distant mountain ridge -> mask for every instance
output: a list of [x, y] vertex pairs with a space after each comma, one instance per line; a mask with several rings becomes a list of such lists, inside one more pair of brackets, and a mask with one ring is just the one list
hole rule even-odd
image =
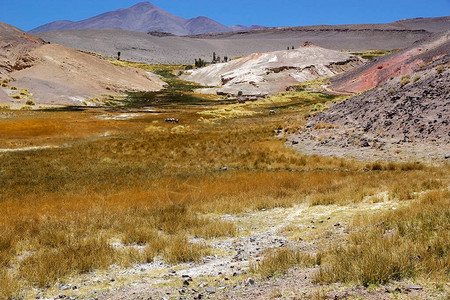
[[177, 35], [185, 35], [218, 32], [229, 32], [239, 30], [253, 29], [263, 27], [255, 25], [250, 27], [240, 25], [232, 26], [227, 26], [220, 23], [209, 18], [202, 16], [190, 19], [186, 19], [174, 15], [156, 6], [149, 2], [141, 2], [133, 6], [126, 8], [104, 13], [87, 19], [75, 22], [67, 20], [60, 20], [43, 25], [28, 32], [34, 34], [50, 31], [56, 31], [82, 29], [115, 29], [149, 33], [155, 31], [171, 33]]

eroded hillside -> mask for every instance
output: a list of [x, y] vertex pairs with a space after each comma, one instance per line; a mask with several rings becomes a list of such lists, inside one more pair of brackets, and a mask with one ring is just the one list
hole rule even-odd
[[0, 94], [0, 100], [3, 104], [18, 108], [26, 105], [31, 106], [38, 105], [96, 105], [107, 101], [114, 100], [114, 97], [123, 95], [123, 91], [152, 91], [161, 89], [164, 84], [158, 77], [141, 70], [115, 66], [106, 61], [94, 56], [82, 53], [59, 45], [47, 44], [41, 40], [12, 26], [2, 23], [0, 28], [1, 32], [0, 43], [0, 77], [1, 81]]
[[306, 42], [304, 45], [295, 49], [265, 53], [260, 53], [254, 54], [225, 63], [214, 64], [207, 67], [190, 71], [183, 78], [189, 81], [193, 81], [208, 86], [219, 86], [221, 87], [208, 90], [204, 89], [201, 91], [212, 93], [262, 97], [271, 94], [276, 94], [285, 90], [290, 86], [303, 82], [325, 77], [329, 77], [362, 64], [363, 60], [356, 56], [346, 53], [322, 48]]

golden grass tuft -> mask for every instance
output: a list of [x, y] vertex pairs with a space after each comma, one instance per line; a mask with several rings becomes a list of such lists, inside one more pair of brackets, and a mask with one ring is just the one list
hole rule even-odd
[[0, 269], [0, 299], [9, 299], [20, 298], [20, 284], [17, 279], [12, 277], [6, 270]]
[[343, 282], [353, 282], [367, 286], [373, 284], [383, 284], [393, 280], [398, 280], [406, 278], [445, 278], [450, 270], [450, 233], [448, 229], [450, 225], [450, 192], [436, 190], [427, 192], [409, 206], [398, 210], [392, 211], [381, 217], [377, 217], [372, 220], [371, 224], [355, 233], [351, 234], [346, 245], [332, 247], [329, 252], [323, 252], [324, 262], [319, 272], [314, 280], [320, 283]]
[[207, 256], [210, 252], [209, 248], [206, 245], [202, 244], [188, 242], [187, 238], [185, 236], [177, 235], [168, 242], [168, 246], [164, 249], [163, 254], [163, 258], [170, 264], [175, 264], [182, 263], [186, 262], [199, 261], [201, 257]]
[[410, 83], [410, 75], [405, 75], [401, 77], [400, 86], [401, 87], [403, 87], [409, 83]]
[[316, 265], [320, 265], [321, 261], [321, 254], [317, 254], [302, 253], [301, 251], [288, 248], [287, 246], [282, 248], [268, 250], [263, 259], [258, 263], [251, 265], [250, 271], [258, 274], [264, 277], [271, 277], [279, 275], [283, 275], [289, 269], [294, 266], [309, 267], [313, 267]]
[[318, 122], [314, 127], [314, 129], [332, 129], [338, 127], [335, 125], [330, 123], [326, 123], [321, 121], [322, 122]]
[[57, 246], [45, 248], [30, 255], [21, 262], [19, 272], [20, 276], [30, 282], [35, 283], [40, 287], [44, 287], [49, 283], [54, 282], [69, 275], [88, 272], [98, 268], [107, 268], [113, 261], [114, 252], [111, 246], [104, 240], [96, 238], [84, 238], [80, 240], [68, 241]]

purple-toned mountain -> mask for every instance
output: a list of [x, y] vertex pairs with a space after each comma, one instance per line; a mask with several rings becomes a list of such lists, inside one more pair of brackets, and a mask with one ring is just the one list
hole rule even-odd
[[50, 31], [55, 31], [81, 29], [115, 29], [149, 33], [154, 31], [171, 33], [177, 35], [185, 35], [218, 32], [229, 32], [237, 30], [247, 30], [251, 27], [240, 26], [227, 26], [219, 23], [209, 18], [202, 16], [190, 19], [186, 19], [174, 15], [157, 7], [149, 2], [141, 2], [131, 7], [108, 12], [80, 21], [74, 22], [66, 20], [49, 23], [36, 28], [29, 32], [35, 34]]

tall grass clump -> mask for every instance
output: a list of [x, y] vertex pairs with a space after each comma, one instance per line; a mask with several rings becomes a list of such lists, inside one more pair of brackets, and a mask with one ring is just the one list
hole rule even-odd
[[209, 247], [203, 244], [193, 243], [189, 242], [185, 236], [177, 235], [171, 239], [168, 245], [163, 252], [163, 258], [170, 264], [175, 264], [187, 262], [198, 261], [202, 257], [207, 256], [210, 252]]
[[314, 267], [316, 265], [320, 265], [321, 261], [321, 254], [316, 254], [304, 253], [299, 250], [293, 249], [286, 247], [275, 249], [269, 249], [266, 253], [261, 261], [252, 265], [251, 266], [251, 272], [256, 273], [264, 277], [271, 277], [279, 275], [282, 275], [289, 270], [292, 266], [310, 267]]
[[19, 273], [25, 279], [33, 283], [37, 283], [39, 287], [44, 287], [48, 284], [56, 281], [66, 276], [81, 273], [85, 273], [100, 268], [105, 268], [114, 262], [114, 252], [111, 246], [106, 241], [95, 238], [84, 238], [84, 239], [67, 243], [54, 248], [45, 248], [37, 252], [32, 254], [21, 262]]
[[370, 226], [362, 228], [360, 232], [351, 234], [346, 245], [335, 246], [323, 254], [324, 262], [315, 278], [318, 283], [353, 282], [367, 286], [373, 284], [384, 284], [392, 280], [400, 280], [406, 278], [436, 278], [441, 280], [448, 278], [450, 270], [450, 192], [436, 190], [427, 192], [409, 206], [395, 211], [391, 211], [382, 217], [375, 218]]
[[6, 270], [0, 269], [0, 299], [12, 299], [16, 298], [19, 299], [20, 297], [20, 284], [17, 279], [12, 277]]

